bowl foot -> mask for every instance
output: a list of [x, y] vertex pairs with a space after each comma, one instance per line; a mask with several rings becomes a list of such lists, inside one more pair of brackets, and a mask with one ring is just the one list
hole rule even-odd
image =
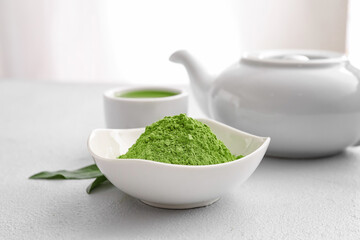
[[150, 202], [143, 200], [139, 200], [142, 202], [153, 207], [161, 208], [166, 209], [187, 209], [203, 207], [208, 206], [214, 203], [220, 199], [220, 197], [209, 201], [207, 201], [200, 202], [185, 204], [166, 204]]

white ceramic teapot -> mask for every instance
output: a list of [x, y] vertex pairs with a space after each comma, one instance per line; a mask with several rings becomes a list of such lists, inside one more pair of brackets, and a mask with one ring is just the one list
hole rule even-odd
[[209, 75], [187, 51], [181, 50], [171, 55], [170, 60], [184, 65], [188, 72], [193, 92], [202, 109], [212, 118], [239, 129], [261, 136], [269, 136], [273, 139], [268, 151], [268, 155], [283, 157], [317, 157], [335, 154], [356, 143], [360, 138], [360, 72], [352, 66], [344, 55], [335, 52], [321, 51], [286, 50], [267, 51], [244, 54], [241, 59], [216, 77]]

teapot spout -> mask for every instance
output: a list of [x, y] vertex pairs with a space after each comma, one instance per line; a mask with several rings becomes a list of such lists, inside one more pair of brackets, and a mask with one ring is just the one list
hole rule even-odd
[[190, 83], [191, 87], [196, 99], [200, 106], [203, 111], [209, 116], [209, 109], [208, 102], [209, 93], [212, 81], [214, 77], [207, 73], [204, 69], [192, 55], [188, 51], [184, 50], [180, 50], [175, 52], [170, 56], [169, 60], [173, 62], [182, 64], [186, 69], [188, 73], [190, 79]]

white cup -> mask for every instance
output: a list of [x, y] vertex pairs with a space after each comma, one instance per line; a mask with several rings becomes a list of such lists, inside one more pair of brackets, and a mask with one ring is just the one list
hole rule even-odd
[[[146, 86], [144, 87], [126, 87], [107, 90], [109, 91], [104, 92], [104, 108], [106, 124], [107, 128], [123, 129], [124, 128], [137, 128], [144, 127], [163, 118], [163, 117], [177, 115], [183, 113], [187, 113], [188, 105], [188, 93], [184, 90], [180, 88], [168, 87], [162, 87]], [[122, 94], [134, 91], [140, 91], [142, 90], [154, 90], [167, 91], [176, 93], [176, 95], [166, 97], [144, 98], [136, 98], [118, 97]]]

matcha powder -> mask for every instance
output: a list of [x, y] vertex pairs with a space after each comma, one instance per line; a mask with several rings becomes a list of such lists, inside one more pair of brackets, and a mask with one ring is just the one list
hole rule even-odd
[[176, 116], [166, 117], [146, 127], [145, 132], [139, 137], [134, 145], [130, 148], [126, 154], [119, 156], [120, 159], [144, 159], [173, 164], [190, 165], [204, 165], [217, 164], [232, 161], [239, 157], [232, 155], [226, 146], [213, 134], [208, 126], [196, 120], [186, 116], [184, 113]]

